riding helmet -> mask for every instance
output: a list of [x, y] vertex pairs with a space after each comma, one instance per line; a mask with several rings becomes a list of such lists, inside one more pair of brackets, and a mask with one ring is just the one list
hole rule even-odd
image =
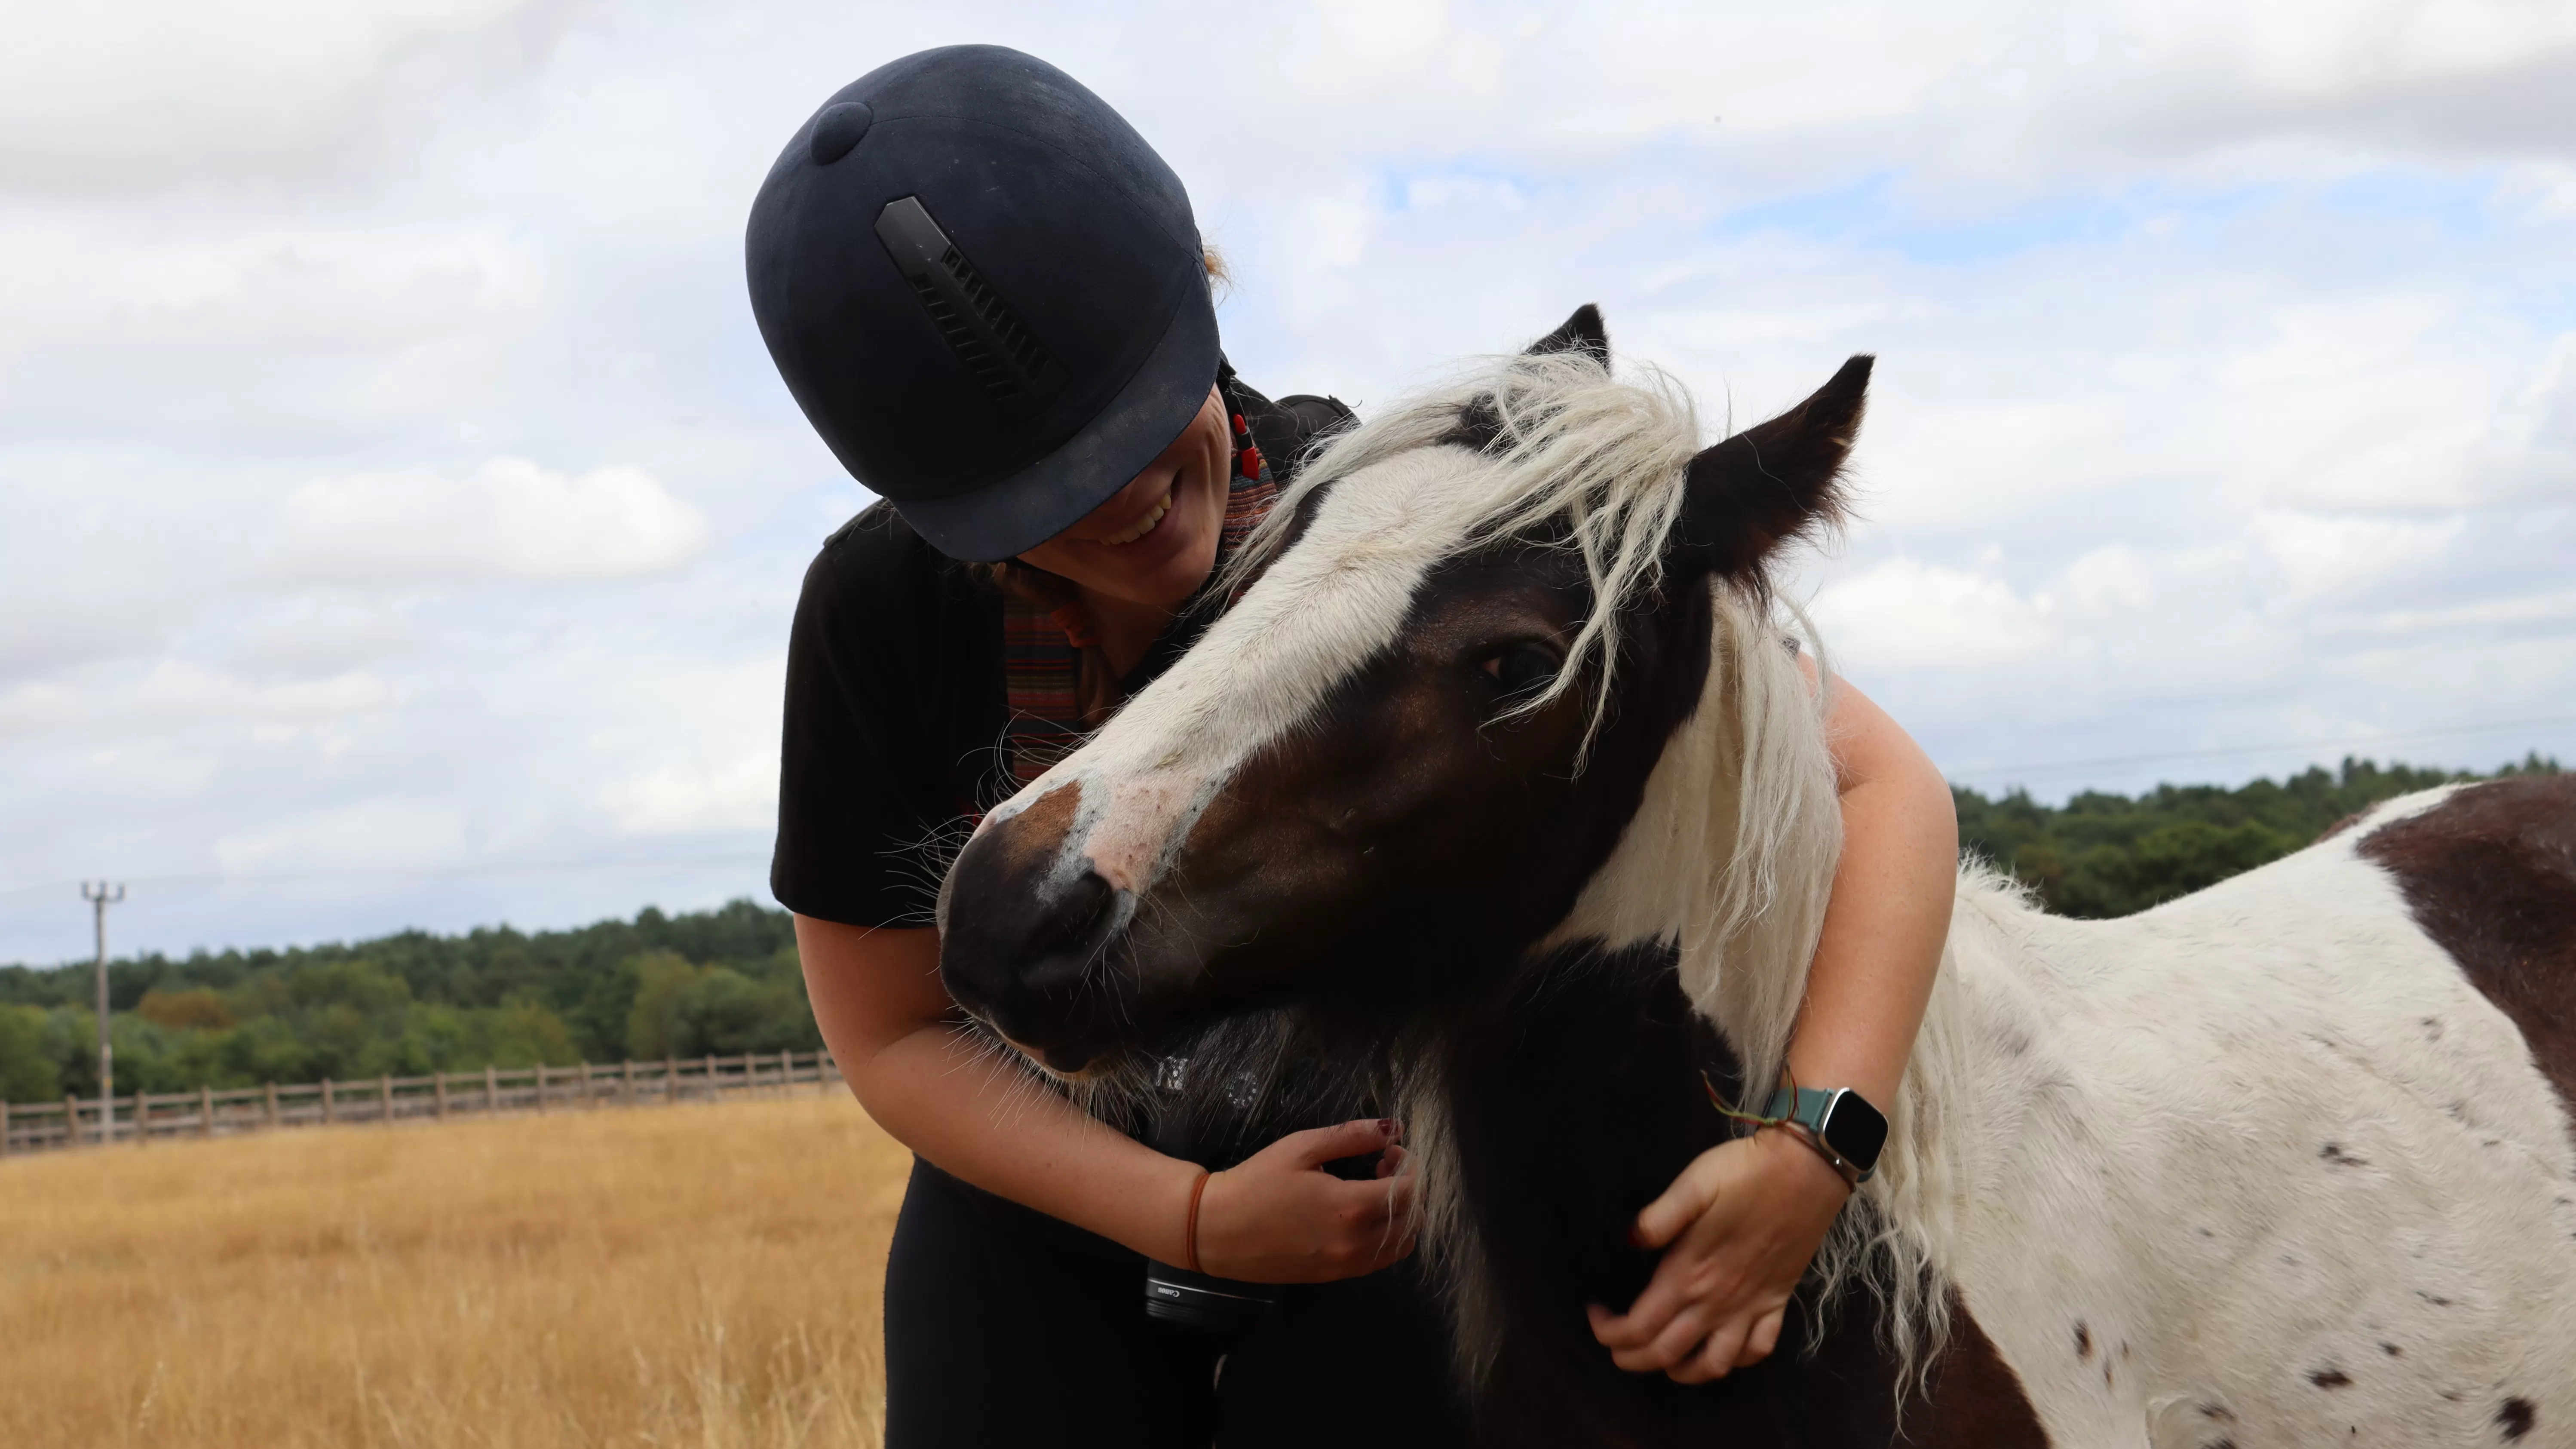
[[972, 561], [1002, 560], [1036, 546], [1087, 514], [1139, 473], [1190, 424], [1218, 374], [1218, 336], [1200, 239], [1182, 183], [1130, 125], [1089, 89], [1037, 58], [1000, 46], [951, 46], [904, 56], [845, 85], [806, 121], [773, 165], [753, 204], [745, 241], [749, 290], [759, 330], [793, 397], [842, 464], [944, 554]]

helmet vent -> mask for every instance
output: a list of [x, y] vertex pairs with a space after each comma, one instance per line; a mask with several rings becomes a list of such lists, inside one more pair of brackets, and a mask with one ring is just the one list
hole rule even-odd
[[1063, 391], [1066, 371], [930, 216], [915, 196], [887, 202], [874, 225], [880, 240], [947, 344], [988, 396], [1008, 416], [1024, 420], [1044, 410]]

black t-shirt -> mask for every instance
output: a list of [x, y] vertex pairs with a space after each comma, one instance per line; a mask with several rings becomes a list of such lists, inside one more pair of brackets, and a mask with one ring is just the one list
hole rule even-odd
[[[860, 926], [930, 926], [939, 869], [968, 817], [1011, 793], [1002, 743], [1009, 715], [1003, 676], [1002, 596], [970, 567], [941, 555], [880, 501], [827, 538], [805, 578], [791, 633], [787, 668], [778, 827], [771, 874], [773, 896], [798, 914]], [[1219, 380], [1283, 487], [1316, 439], [1351, 420], [1349, 410], [1333, 399], [1301, 395], [1273, 402], [1241, 384], [1228, 370]], [[1167, 668], [1205, 624], [1205, 611], [1190, 610], [1161, 637], [1124, 683], [1129, 696]]]

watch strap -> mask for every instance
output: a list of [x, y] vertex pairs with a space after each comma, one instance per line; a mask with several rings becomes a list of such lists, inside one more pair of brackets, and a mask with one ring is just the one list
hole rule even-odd
[[1846, 1094], [1849, 1089], [1813, 1089], [1784, 1084], [1774, 1091], [1761, 1116], [1802, 1128], [1801, 1136], [1854, 1186], [1868, 1181], [1875, 1171], [1875, 1160], [1865, 1165], [1846, 1158], [1826, 1135], [1824, 1127], [1837, 1098]]

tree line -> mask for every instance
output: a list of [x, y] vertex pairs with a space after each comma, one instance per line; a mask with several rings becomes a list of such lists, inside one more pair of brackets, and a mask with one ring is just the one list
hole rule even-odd
[[[739, 899], [717, 910], [671, 915], [656, 910], [576, 929], [527, 933], [501, 926], [445, 936], [416, 930], [351, 944], [120, 959], [109, 964], [111, 1028], [118, 1092], [159, 1092], [452, 1071], [819, 1048], [786, 913]], [[0, 967], [0, 1097], [23, 1103], [97, 1094], [93, 965]]]
[[[581, 928], [525, 933], [503, 926], [444, 936], [416, 930], [352, 944], [123, 959], [109, 966], [118, 1089], [160, 1092], [504, 1067], [816, 1049], [822, 1044], [806, 1001], [788, 913], [739, 899], [717, 910], [673, 915], [654, 910]], [[2165, 785], [2135, 797], [2088, 791], [2052, 807], [2017, 789], [1993, 800], [1974, 790], [1954, 790], [1963, 847], [2025, 882], [2050, 911], [2099, 919], [2141, 911], [2302, 848], [2341, 820], [2387, 798], [2478, 775], [2352, 760], [2235, 788]], [[92, 966], [0, 967], [0, 1097], [23, 1103], [97, 1094]], [[2558, 773], [2558, 762], [2535, 755], [2497, 774]]]
[[1991, 800], [1975, 791], [1954, 789], [1962, 845], [2027, 884], [2049, 910], [2074, 917], [2109, 918], [2136, 913], [2297, 851], [2349, 817], [2390, 798], [2451, 782], [2560, 772], [2558, 761], [2534, 753], [2489, 775], [2379, 764], [2347, 757], [2335, 771], [2316, 766], [2278, 782], [2263, 778], [2238, 788], [2163, 785], [2134, 797], [2087, 790], [2058, 808], [2040, 804], [2018, 789]]

